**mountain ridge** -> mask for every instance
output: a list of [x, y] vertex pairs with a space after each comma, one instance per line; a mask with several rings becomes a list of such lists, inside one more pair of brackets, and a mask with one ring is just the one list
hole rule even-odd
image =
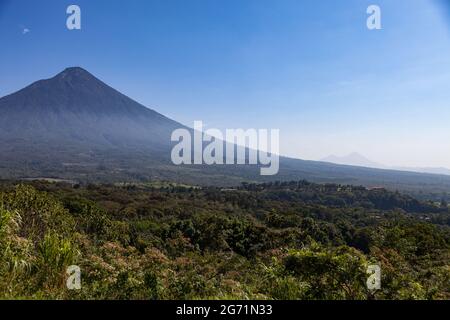
[[352, 166], [359, 166], [363, 167], [380, 169], [393, 170], [412, 172], [421, 173], [443, 175], [450, 175], [450, 169], [443, 167], [418, 167], [396, 166], [388, 166], [380, 163], [374, 162], [362, 155], [356, 152], [353, 152], [347, 155], [341, 156], [331, 155], [327, 157], [320, 160], [321, 161], [336, 164]]
[[169, 158], [174, 143], [170, 140], [173, 130], [181, 128], [191, 129], [135, 101], [106, 84], [81, 67], [68, 68], [51, 78], [37, 81], [18, 91], [0, 99], [0, 179], [27, 179], [39, 177], [74, 180], [82, 182], [106, 182], [110, 183], [132, 181], [168, 180], [176, 182], [203, 185], [232, 186], [244, 182], [300, 180], [304, 179], [321, 183], [338, 183], [370, 186], [384, 186], [392, 189], [409, 190], [426, 189], [431, 192], [450, 192], [450, 177], [355, 167], [280, 157], [280, 173], [275, 176], [260, 177], [258, 165], [190, 165], [174, 166]]
[[386, 168], [382, 165], [372, 161], [360, 154], [356, 152], [354, 152], [347, 155], [343, 156], [341, 156], [331, 155], [327, 157], [320, 160], [320, 161], [327, 162], [344, 165], [361, 166], [365, 167], [378, 168]]

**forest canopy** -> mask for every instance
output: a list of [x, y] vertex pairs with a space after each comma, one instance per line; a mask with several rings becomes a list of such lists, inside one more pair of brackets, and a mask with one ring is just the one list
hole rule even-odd
[[[353, 186], [312, 184], [306, 181], [278, 182], [262, 184], [244, 184], [238, 188], [196, 187], [166, 183], [107, 185], [79, 185], [63, 183], [35, 182], [19, 183], [5, 181], [0, 186], [0, 298], [9, 299], [299, 299], [450, 299], [450, 212], [446, 202], [425, 202], [397, 192]], [[381, 269], [381, 289], [374, 291], [367, 288], [367, 265], [379, 265]], [[66, 288], [67, 268], [72, 265], [80, 266], [82, 286], [79, 291]]]

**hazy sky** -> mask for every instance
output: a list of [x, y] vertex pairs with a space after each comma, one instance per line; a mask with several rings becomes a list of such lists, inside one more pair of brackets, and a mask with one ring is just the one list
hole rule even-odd
[[[356, 151], [377, 162], [399, 166], [450, 166], [450, 12], [443, 1], [425, 0], [195, 0], [135, 0], [131, 1], [97, 0], [46, 1], [0, 0], [0, 96], [11, 93], [38, 79], [51, 77], [69, 66], [81, 66], [120, 91], [140, 102], [174, 119], [191, 126], [194, 120], [202, 120], [208, 127], [227, 128], [279, 128], [281, 132], [281, 153], [287, 155], [307, 159], [319, 159], [331, 154], [341, 155]], [[69, 31], [66, 27], [66, 7], [77, 3], [82, 9], [82, 31]], [[382, 30], [369, 31], [366, 26], [366, 9], [371, 4], [380, 5], [382, 12]]]

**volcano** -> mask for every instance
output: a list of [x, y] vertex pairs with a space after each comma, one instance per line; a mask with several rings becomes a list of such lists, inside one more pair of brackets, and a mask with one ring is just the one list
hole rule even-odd
[[187, 127], [135, 101], [106, 84], [87, 71], [79, 67], [66, 69], [52, 78], [38, 81], [19, 91], [0, 99], [0, 179], [27, 179], [44, 178], [72, 180], [83, 182], [114, 182], [165, 180], [200, 185], [230, 186], [246, 182], [299, 180], [306, 179], [315, 182], [348, 184], [383, 187], [402, 190], [439, 193], [450, 192], [450, 176], [358, 167], [280, 157], [280, 171], [278, 175], [262, 177], [258, 166], [246, 165], [192, 165], [174, 166], [170, 159], [172, 146], [171, 135], [175, 129]]
[[155, 174], [154, 170], [160, 164], [170, 164], [171, 133], [176, 129], [184, 126], [140, 104], [107, 85], [79, 66], [66, 69], [52, 78], [38, 81], [19, 91], [0, 99], [0, 177], [5, 178], [22, 178], [45, 177], [78, 179], [92, 181], [109, 181], [135, 179], [142, 171], [141, 178], [145, 179], [150, 178], [145, 172]]
[[167, 148], [170, 143], [170, 134], [176, 128], [184, 126], [150, 109], [143, 106], [107, 85], [82, 68], [76, 67], [67, 69], [50, 79], [38, 81], [23, 89], [13, 94], [0, 99], [0, 131], [3, 148], [6, 141], [21, 141], [26, 144], [46, 144], [50, 147], [56, 145], [72, 145], [90, 149], [97, 148], [126, 148], [135, 147], [149, 149]]

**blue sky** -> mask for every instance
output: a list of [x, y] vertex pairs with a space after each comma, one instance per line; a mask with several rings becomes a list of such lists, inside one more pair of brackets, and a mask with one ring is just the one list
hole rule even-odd
[[[132, 1], [104, 0], [40, 1], [0, 0], [0, 96], [12, 93], [38, 79], [51, 77], [69, 66], [81, 66], [120, 91], [140, 102], [176, 120], [192, 126], [194, 120], [201, 120], [210, 128], [279, 128], [281, 132], [281, 154], [307, 159], [319, 159], [331, 154], [341, 155], [355, 151], [385, 165], [408, 166], [450, 166], [450, 11], [443, 1], [433, 0], [203, 0], [136, 0]], [[66, 27], [66, 7], [71, 4], [80, 5], [82, 12], [82, 31], [69, 31]], [[370, 31], [366, 26], [366, 9], [372, 3], [381, 7], [383, 29]]]

